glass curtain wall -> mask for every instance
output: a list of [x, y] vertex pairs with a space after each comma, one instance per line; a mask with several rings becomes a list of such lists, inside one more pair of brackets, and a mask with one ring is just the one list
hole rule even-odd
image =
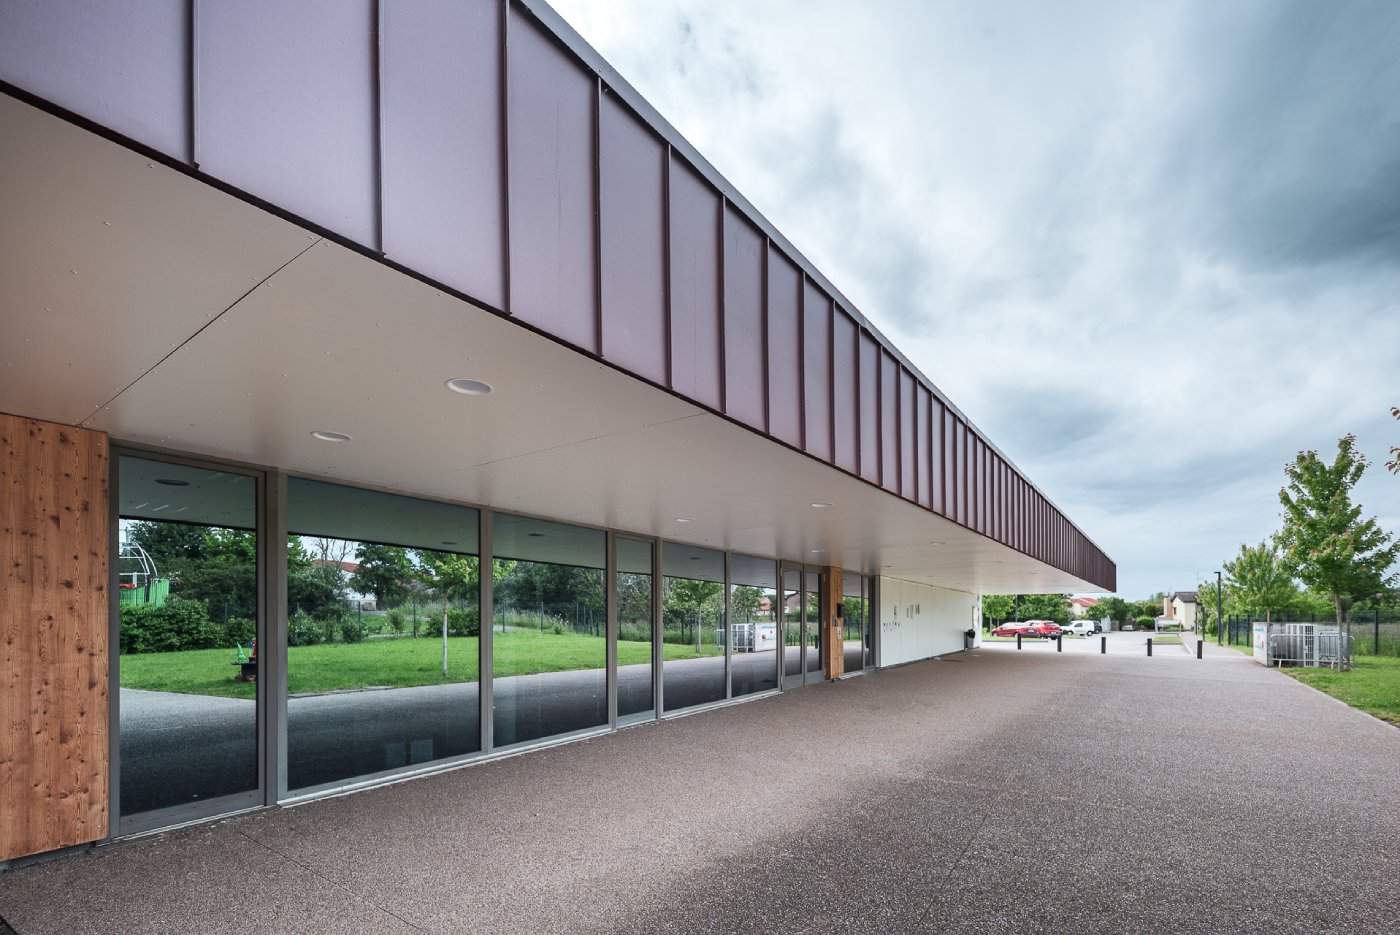
[[662, 606], [664, 654], [663, 709], [669, 711], [722, 700], [726, 697], [724, 597], [724, 554], [718, 551], [674, 543], [664, 543], [662, 549]]
[[824, 629], [821, 610], [820, 593], [820, 572], [809, 569], [804, 572], [804, 611], [806, 627], [806, 652], [805, 657], [806, 677], [809, 682], [823, 675], [821, 655], [821, 647]]
[[782, 656], [781, 666], [783, 678], [798, 678], [798, 684], [803, 673], [802, 662], [802, 628], [801, 624], [802, 604], [802, 568], [784, 565], [781, 570]]
[[730, 558], [730, 624], [732, 696], [738, 696], [777, 688], [778, 625], [777, 564], [774, 560], [734, 554]]
[[618, 536], [616, 540], [616, 577], [618, 636], [617, 713], [620, 718], [654, 713], [653, 629], [654, 607], [653, 564], [653, 547], [652, 543]]
[[255, 796], [258, 789], [257, 643], [258, 587], [257, 561], [257, 479], [252, 475], [121, 456], [118, 471], [119, 807], [122, 816], [243, 795]]
[[288, 678], [287, 729], [289, 789], [302, 789], [480, 751], [479, 688], [480, 607], [479, 603], [478, 510], [297, 478], [288, 482], [287, 512]]
[[494, 744], [499, 747], [607, 724], [606, 543], [603, 531], [494, 512], [492, 522], [494, 616], [492, 620]]
[[870, 663], [872, 649], [867, 600], [864, 591], [864, 580], [862, 576], [848, 571], [843, 574], [843, 601], [844, 623], [843, 631], [845, 671], [849, 673], [864, 670]]

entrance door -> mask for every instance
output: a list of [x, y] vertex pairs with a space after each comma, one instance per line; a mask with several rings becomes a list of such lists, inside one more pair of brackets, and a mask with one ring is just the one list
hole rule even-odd
[[821, 657], [821, 627], [822, 609], [820, 605], [821, 575], [819, 567], [784, 563], [781, 569], [782, 642], [781, 683], [784, 691], [824, 679]]

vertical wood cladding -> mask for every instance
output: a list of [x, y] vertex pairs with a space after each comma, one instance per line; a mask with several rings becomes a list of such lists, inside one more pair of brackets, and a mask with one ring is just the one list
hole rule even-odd
[[4, 663], [0, 686], [0, 861], [98, 840], [108, 831], [108, 458], [105, 434], [5, 415], [0, 415], [0, 642]]

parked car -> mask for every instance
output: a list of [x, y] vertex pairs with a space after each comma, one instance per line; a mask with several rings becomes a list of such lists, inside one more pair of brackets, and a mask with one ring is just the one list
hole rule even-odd
[[1032, 620], [1027, 622], [1029, 631], [1027, 635], [1038, 636], [1044, 638], [1053, 638], [1059, 636], [1062, 631], [1061, 627], [1052, 621], [1046, 620]]
[[1064, 631], [1070, 633], [1080, 636], [1088, 636], [1096, 632], [1097, 628], [1096, 624], [1092, 621], [1080, 619], [1071, 622], [1063, 628]]
[[1008, 637], [1032, 635], [1028, 633], [1029, 624], [1021, 622], [1006, 622], [992, 630], [992, 635], [1003, 637]]
[[1124, 631], [1135, 631], [1136, 627], [1133, 623], [1126, 623], [1120, 628]]

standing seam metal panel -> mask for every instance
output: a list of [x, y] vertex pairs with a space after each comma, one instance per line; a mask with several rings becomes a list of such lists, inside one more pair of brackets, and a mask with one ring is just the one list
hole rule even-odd
[[832, 391], [836, 383], [833, 372], [833, 314], [830, 299], [809, 280], [804, 277], [802, 286], [803, 354], [804, 446], [806, 451], [828, 463], [834, 463]]
[[768, 424], [771, 435], [795, 447], [801, 447], [803, 427], [802, 400], [805, 392], [802, 370], [803, 344], [801, 307], [802, 299], [802, 280], [797, 267], [775, 248], [769, 244], [767, 258], [767, 328]]
[[766, 432], [766, 352], [764, 344], [764, 269], [766, 240], [741, 214], [727, 206], [724, 212], [723, 279], [723, 318], [725, 391], [725, 410], [730, 416]]

